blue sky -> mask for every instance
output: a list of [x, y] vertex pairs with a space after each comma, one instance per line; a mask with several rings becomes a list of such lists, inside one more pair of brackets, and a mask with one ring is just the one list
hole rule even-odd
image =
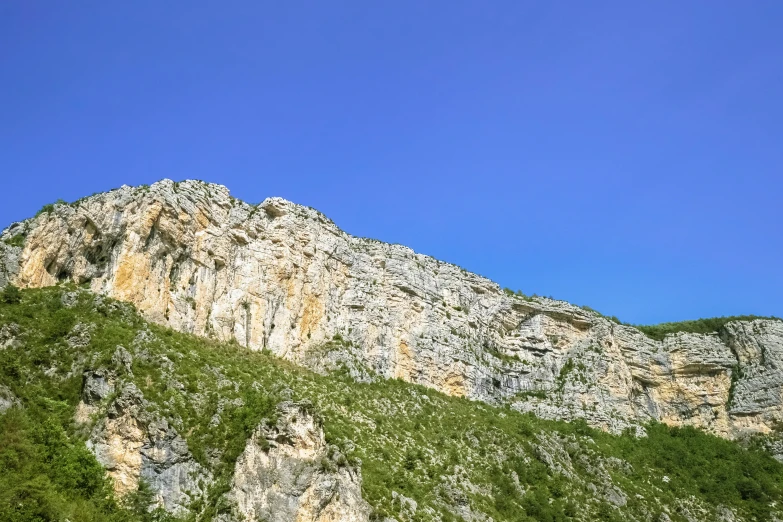
[[254, 203], [274, 195], [318, 208], [349, 233], [403, 244], [492, 278], [504, 286], [586, 304], [627, 321], [645, 323], [744, 313], [783, 315], [782, 241], [783, 205], [783, 3], [777, 1], [607, 2], [242, 2], [32, 2], [13, 0], [0, 3], [0, 175], [2, 179], [0, 227], [31, 215], [44, 204], [60, 198], [68, 200], [121, 185], [193, 178], [226, 184], [235, 196]]

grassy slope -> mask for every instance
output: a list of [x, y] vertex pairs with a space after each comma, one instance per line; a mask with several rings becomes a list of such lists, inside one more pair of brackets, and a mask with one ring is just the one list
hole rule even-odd
[[[704, 520], [715, 518], [711, 512], [718, 503], [734, 508], [747, 519], [770, 520], [771, 504], [783, 501], [783, 466], [765, 453], [689, 429], [670, 429], [661, 425], [648, 426], [648, 437], [614, 436], [588, 428], [584, 423], [552, 422], [440, 393], [396, 380], [361, 385], [339, 375], [321, 377], [264, 353], [250, 352], [234, 344], [221, 344], [146, 323], [128, 306], [82, 292], [77, 304], [69, 309], [61, 304], [62, 288], [24, 291], [21, 304], [0, 304], [0, 327], [11, 322], [20, 325], [25, 348], [0, 350], [0, 380], [19, 396], [25, 407], [0, 417], [0, 520], [62, 520], [66, 512], [69, 520], [140, 520], [151, 517], [131, 508], [122, 509], [111, 499], [107, 484], [70, 420], [78, 400], [83, 368], [112, 367], [111, 356], [119, 344], [134, 354], [132, 381], [187, 439], [195, 458], [208, 465], [210, 454], [218, 481], [205, 505], [205, 520], [221, 508], [219, 497], [228, 486], [234, 462], [251, 430], [262, 418], [272, 416], [276, 402], [285, 398], [310, 400], [323, 417], [328, 441], [341, 447], [352, 463], [362, 465], [364, 496], [374, 508], [376, 517], [404, 513], [403, 503], [393, 498], [393, 491], [415, 500], [419, 506], [411, 520], [457, 520], [466, 509], [491, 515], [495, 520], [602, 520], [653, 519], [665, 510], [673, 520], [685, 520], [682, 511], [704, 509]], [[89, 346], [73, 349], [63, 341], [76, 323], [95, 324]], [[620, 509], [606, 501], [608, 487], [624, 491], [628, 503]], [[137, 335], [147, 329], [151, 341], [139, 342]], [[221, 421], [217, 427], [209, 425], [216, 414]]]

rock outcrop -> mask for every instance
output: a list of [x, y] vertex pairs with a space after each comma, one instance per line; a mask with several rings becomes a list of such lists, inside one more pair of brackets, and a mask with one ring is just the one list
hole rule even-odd
[[7, 386], [0, 384], [0, 414], [4, 413], [4, 412], [13, 407], [19, 406], [20, 402], [13, 392]]
[[231, 490], [226, 496], [234, 508], [232, 516], [224, 516], [222, 520], [285, 522], [360, 522], [369, 520], [370, 507], [361, 497], [361, 473], [349, 465], [337, 449], [326, 444], [321, 423], [306, 404], [286, 402], [278, 406], [278, 419], [274, 426], [263, 424], [256, 429], [236, 463]]
[[[494, 402], [508, 401], [518, 409], [556, 418], [584, 418], [594, 425], [616, 431], [654, 418], [675, 425], [693, 425], [727, 437], [769, 432], [783, 420], [783, 380], [780, 363], [783, 356], [783, 322], [768, 320], [728, 324], [720, 335], [675, 334], [656, 342], [638, 331], [561, 301], [506, 295], [496, 283], [397, 245], [349, 236], [317, 211], [273, 197], [256, 206], [233, 199], [225, 187], [194, 181], [175, 183], [166, 179], [149, 187], [125, 187], [50, 210], [5, 230], [0, 240], [0, 285], [7, 281], [26, 288], [71, 281], [89, 286], [93, 291], [133, 303], [147, 318], [177, 329], [270, 351], [291, 361], [319, 368], [319, 361], [360, 361], [350, 371], [361, 375], [403, 379], [449, 393]], [[327, 345], [340, 356], [312, 356]]]
[[[189, 451], [187, 443], [163, 417], [152, 413], [138, 388], [133, 384], [121, 384], [111, 372], [100, 370], [85, 372], [82, 400], [77, 408], [76, 422], [87, 423], [94, 416], [98, 417], [87, 444], [113, 481], [115, 493], [121, 497], [138, 490], [140, 481], [145, 481], [153, 494], [156, 504], [169, 512], [180, 515], [188, 514], [190, 503], [203, 496], [212, 480], [210, 472], [195, 461]], [[108, 399], [109, 404], [101, 404]]]
[[0, 350], [5, 349], [16, 349], [21, 348], [23, 344], [20, 338], [20, 333], [18, 325], [11, 323], [0, 328]]

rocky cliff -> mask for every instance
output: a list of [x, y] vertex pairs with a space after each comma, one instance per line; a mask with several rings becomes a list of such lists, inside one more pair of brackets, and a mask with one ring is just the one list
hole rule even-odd
[[[188, 450], [187, 443], [168, 422], [165, 418], [150, 412], [141, 392], [130, 382], [116, 391], [100, 372], [90, 372], [86, 375], [84, 397], [77, 409], [77, 421], [89, 422], [84, 413], [93, 413], [98, 418], [87, 444], [112, 480], [115, 492], [120, 498], [138, 490], [140, 480], [144, 480], [154, 494], [154, 503], [167, 511], [179, 515], [186, 515], [188, 506], [196, 499], [202, 498], [212, 481], [211, 474], [203, 467], [197, 463]], [[108, 398], [108, 393], [117, 393], [105, 411], [98, 411], [97, 401]]]
[[317, 211], [274, 197], [254, 206], [232, 198], [225, 187], [196, 181], [175, 182], [164, 180], [149, 187], [126, 187], [46, 209], [35, 217], [7, 228], [0, 237], [0, 285], [10, 282], [21, 287], [41, 287], [69, 280], [105, 295], [133, 303], [147, 319], [187, 332], [242, 344], [325, 372], [327, 363], [342, 367], [364, 379], [397, 378], [456, 395], [494, 403], [509, 402], [517, 409], [549, 418], [583, 418], [593, 425], [615, 431], [653, 419], [676, 425], [693, 425], [732, 439], [747, 433], [769, 433], [783, 418], [783, 322], [772, 320], [730, 323], [719, 333], [707, 335], [680, 333], [655, 341], [638, 330], [561, 301], [507, 295], [492, 281], [406, 248], [348, 235]]
[[256, 429], [236, 463], [230, 492], [226, 495], [234, 514], [221, 518], [223, 522], [266, 520], [270, 522], [365, 522], [369, 521], [370, 507], [361, 497], [361, 477], [358, 471], [351, 468], [337, 449], [326, 444], [322, 424], [313, 414], [310, 404], [283, 402], [278, 407], [278, 419], [274, 426], [263, 424]]

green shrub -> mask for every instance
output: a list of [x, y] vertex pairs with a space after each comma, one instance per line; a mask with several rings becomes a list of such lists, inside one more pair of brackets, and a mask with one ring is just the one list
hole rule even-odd
[[54, 210], [57, 205], [67, 205], [68, 203], [61, 199], [59, 199], [53, 203], [44, 205], [42, 208], [37, 211], [34, 217], [37, 217], [44, 213], [51, 214]]
[[17, 247], [22, 247], [25, 242], [25, 238], [24, 234], [18, 234], [8, 238], [4, 239], [4, 243], [10, 246]]
[[3, 303], [8, 304], [17, 304], [21, 302], [21, 293], [18, 287], [11, 284], [7, 284], [5, 288], [4, 288], [0, 297]]
[[146, 510], [149, 504], [136, 504], [125, 509], [113, 499], [112, 489], [101, 466], [83, 442], [68, 435], [65, 428], [57, 416], [50, 416], [33, 405], [32, 408], [12, 408], [0, 417], [0, 521], [35, 522], [46, 520], [69, 520], [73, 522], [104, 521], [124, 522], [162, 520], [153, 518]]

